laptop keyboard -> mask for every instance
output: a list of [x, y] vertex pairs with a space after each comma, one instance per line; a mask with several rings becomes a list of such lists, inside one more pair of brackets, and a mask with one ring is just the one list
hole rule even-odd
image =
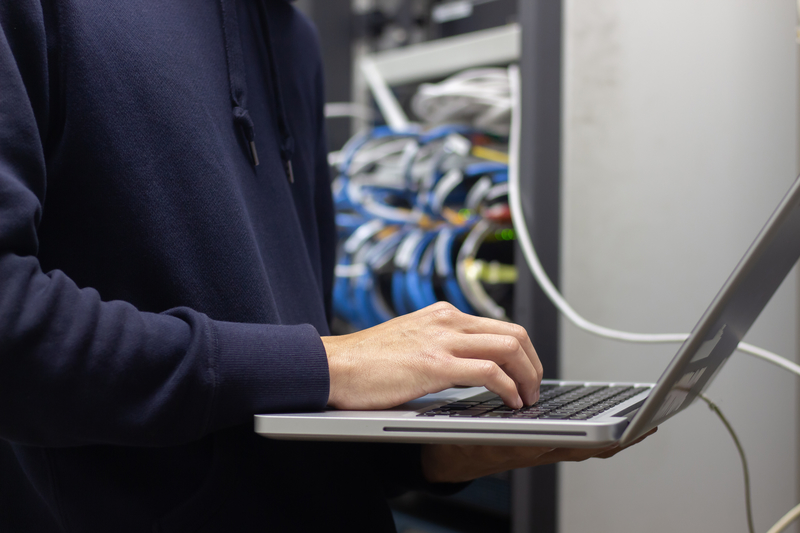
[[515, 410], [505, 405], [498, 395], [488, 392], [446, 404], [417, 415], [432, 417], [466, 417], [567, 420], [586, 420], [599, 415], [650, 388], [649, 387], [586, 385], [565, 385], [547, 384], [540, 387], [540, 398], [534, 405]]

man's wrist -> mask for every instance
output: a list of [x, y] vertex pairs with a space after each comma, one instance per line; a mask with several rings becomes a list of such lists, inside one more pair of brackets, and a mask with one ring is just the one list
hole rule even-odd
[[338, 357], [337, 341], [337, 337], [333, 336], [323, 336], [321, 339], [325, 350], [328, 363], [329, 375], [330, 382], [329, 389], [329, 395], [327, 405], [335, 408], [340, 406], [341, 402], [339, 396], [342, 390], [340, 383], [343, 371], [341, 357]]

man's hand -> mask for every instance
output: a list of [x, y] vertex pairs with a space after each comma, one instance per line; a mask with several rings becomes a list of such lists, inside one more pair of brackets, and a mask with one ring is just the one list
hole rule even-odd
[[535, 403], [540, 395], [538, 391], [542, 376], [542, 365], [524, 328], [515, 324], [464, 314], [448, 303], [440, 302], [423, 309], [356, 333], [322, 338], [328, 356], [331, 384], [328, 405], [342, 409], [380, 409], [392, 407], [413, 399], [454, 386], [484, 386], [501, 397], [508, 406], [516, 408]]
[[[431, 444], [422, 446], [422, 464], [424, 476], [431, 483], [451, 483], [468, 481], [484, 476], [517, 468], [537, 466], [566, 461], [583, 461], [592, 457], [603, 458], [610, 458], [623, 449], [617, 445], [596, 449], [527, 447], [523, 446], [474, 446], [439, 444]], [[653, 429], [632, 444], [636, 444], [657, 430]]]

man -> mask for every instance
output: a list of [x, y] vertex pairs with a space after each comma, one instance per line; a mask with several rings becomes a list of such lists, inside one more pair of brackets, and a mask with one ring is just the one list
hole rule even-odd
[[485, 385], [514, 407], [536, 401], [542, 369], [529, 338], [520, 327], [461, 314], [443, 303], [354, 335], [330, 337], [327, 328], [335, 239], [323, 130], [322, 72], [314, 29], [284, 0], [173, 1], [3, 0], [0, 4], [0, 412], [0, 453], [4, 470], [0, 480], [0, 531], [151, 531], [393, 531], [386, 497], [414, 488], [452, 492], [458, 482], [508, 468], [612, 454], [617, 450], [576, 451], [509, 448], [276, 442], [254, 435], [251, 415], [261, 412], [387, 407], [451, 385]]

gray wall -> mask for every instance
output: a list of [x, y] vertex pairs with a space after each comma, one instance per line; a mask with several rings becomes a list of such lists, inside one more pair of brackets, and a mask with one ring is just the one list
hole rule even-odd
[[[565, 10], [563, 155], [562, 284], [568, 300], [587, 318], [603, 325], [638, 332], [686, 332], [691, 328], [795, 176], [798, 169], [796, 3], [792, 0], [567, 0]], [[613, 459], [561, 466], [560, 530], [564, 532], [745, 532], [746, 527], [741, 466], [733, 443], [716, 416], [699, 403], [666, 424], [645, 443]], [[708, 391], [737, 429], [750, 461], [756, 531], [764, 531], [798, 502], [798, 430], [797, 377], [737, 352]], [[677, 346], [631, 345], [592, 337], [561, 320], [562, 376], [568, 379], [612, 379], [655, 381]], [[782, 287], [745, 340], [797, 360], [798, 279], [793, 275]]]

